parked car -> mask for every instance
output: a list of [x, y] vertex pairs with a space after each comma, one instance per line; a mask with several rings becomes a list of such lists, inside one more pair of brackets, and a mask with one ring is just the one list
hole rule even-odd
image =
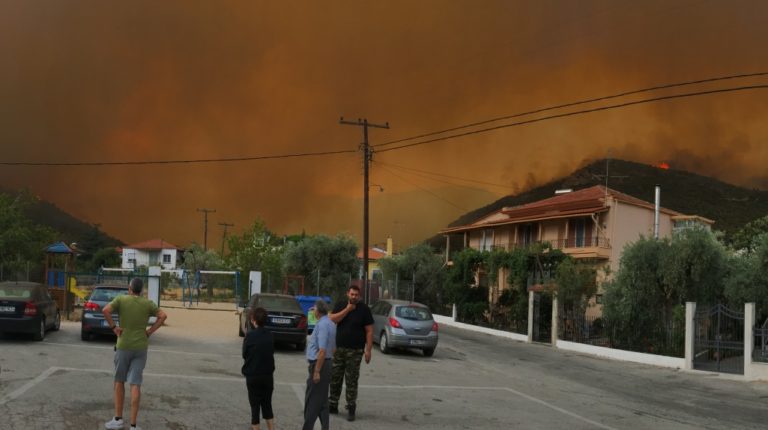
[[[92, 291], [83, 307], [83, 314], [81, 320], [81, 339], [85, 341], [91, 340], [95, 334], [104, 334], [114, 336], [113, 332], [109, 327], [108, 323], [104, 317], [102, 309], [112, 301], [116, 296], [128, 294], [128, 287], [120, 285], [106, 285], [102, 286], [95, 286]], [[116, 313], [112, 313], [112, 317], [115, 324], [119, 326], [119, 317]], [[151, 325], [155, 323], [156, 317], [149, 317], [147, 325]]]
[[298, 302], [294, 296], [278, 294], [257, 293], [253, 295], [239, 317], [239, 336], [243, 337], [247, 332], [253, 328], [249, 320], [248, 315], [252, 306], [264, 308], [268, 313], [266, 328], [273, 333], [275, 341], [295, 344], [297, 350], [305, 350], [308, 330], [307, 318]]
[[61, 323], [60, 313], [56, 303], [51, 296], [46, 286], [38, 283], [24, 282], [0, 282], [0, 332], [29, 333], [33, 335], [34, 339], [40, 341], [44, 339], [47, 330], [59, 330]]
[[421, 349], [424, 355], [428, 357], [433, 355], [438, 342], [438, 325], [434, 320], [429, 308], [425, 305], [419, 303], [406, 301], [385, 299], [377, 302], [371, 307], [374, 321], [374, 342], [378, 344], [381, 351], [386, 354], [394, 348], [410, 348]]
[[[83, 314], [81, 320], [81, 339], [85, 341], [91, 340], [94, 334], [101, 334], [114, 335], [102, 311], [103, 308], [112, 301], [115, 297], [128, 294], [128, 286], [95, 286], [83, 307]], [[116, 325], [120, 323], [117, 314], [113, 313], [112, 317]]]

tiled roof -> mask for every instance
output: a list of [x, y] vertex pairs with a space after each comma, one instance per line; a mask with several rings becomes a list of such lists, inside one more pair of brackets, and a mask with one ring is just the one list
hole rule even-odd
[[[476, 221], [471, 224], [444, 229], [443, 232], [457, 231], [486, 226], [565, 217], [574, 215], [595, 213], [606, 209], [605, 204], [606, 194], [618, 201], [625, 203], [654, 210], [654, 204], [609, 188], [606, 193], [606, 187], [599, 185], [555, 196], [549, 198], [517, 206], [503, 208], [499, 212], [505, 214], [508, 218], [481, 223]], [[671, 215], [682, 215], [678, 212], [661, 207], [659, 211]], [[481, 220], [490, 216], [486, 215]]]
[[142, 242], [125, 246], [124, 248], [147, 250], [174, 249], [181, 249], [169, 242], [161, 239], [153, 239], [146, 241]]
[[[376, 260], [381, 259], [387, 257], [387, 255], [386, 251], [381, 250], [377, 248], [370, 248], [368, 254], [369, 261], [370, 260]], [[357, 258], [362, 259], [363, 255], [362, 250], [357, 251]]]

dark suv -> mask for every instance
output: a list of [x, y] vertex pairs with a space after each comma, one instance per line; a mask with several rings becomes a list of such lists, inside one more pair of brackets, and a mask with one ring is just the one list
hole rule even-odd
[[273, 333], [275, 342], [295, 343], [297, 350], [304, 350], [306, 346], [308, 325], [306, 316], [302, 308], [294, 296], [275, 294], [257, 293], [252, 296], [239, 318], [239, 334], [242, 338], [247, 331], [253, 328], [248, 318], [251, 305], [264, 308], [268, 313], [266, 328]]

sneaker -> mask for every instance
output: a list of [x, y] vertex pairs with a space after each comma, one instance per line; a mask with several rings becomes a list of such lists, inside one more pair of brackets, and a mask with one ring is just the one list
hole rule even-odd
[[124, 423], [123, 419], [116, 420], [114, 417], [110, 421], [105, 423], [105, 428], [109, 430], [120, 430], [124, 428]]

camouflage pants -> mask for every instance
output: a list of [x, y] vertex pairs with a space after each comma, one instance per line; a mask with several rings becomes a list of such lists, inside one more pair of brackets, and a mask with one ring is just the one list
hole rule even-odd
[[344, 380], [346, 379], [346, 403], [348, 407], [356, 405], [360, 367], [363, 355], [364, 349], [337, 348], [333, 357], [332, 373], [330, 387], [329, 405], [338, 407], [340, 397]]

